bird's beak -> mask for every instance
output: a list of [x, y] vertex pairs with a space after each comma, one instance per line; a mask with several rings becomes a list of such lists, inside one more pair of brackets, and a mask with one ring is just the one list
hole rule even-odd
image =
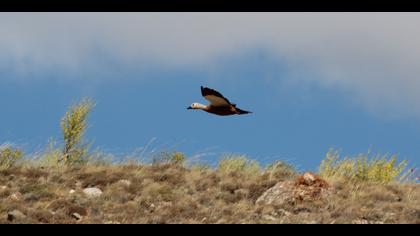
[[192, 107], [190, 106], [188, 107], [186, 108], [188, 109], [192, 109]]

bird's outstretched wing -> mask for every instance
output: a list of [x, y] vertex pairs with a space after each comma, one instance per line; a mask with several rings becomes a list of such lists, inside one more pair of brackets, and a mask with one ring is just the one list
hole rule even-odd
[[201, 86], [201, 92], [203, 97], [210, 102], [212, 106], [228, 106], [232, 105], [229, 100], [222, 95], [222, 94], [217, 91], [216, 90], [204, 87]]

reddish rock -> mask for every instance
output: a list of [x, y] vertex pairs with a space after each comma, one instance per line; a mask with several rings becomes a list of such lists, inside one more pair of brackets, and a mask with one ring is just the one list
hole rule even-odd
[[332, 193], [332, 189], [326, 181], [315, 175], [311, 173], [306, 173], [301, 176], [295, 181], [285, 181], [277, 183], [275, 186], [269, 189], [265, 192], [257, 199], [256, 204], [268, 204], [281, 205], [289, 203], [293, 203], [297, 201], [309, 201], [323, 199], [327, 198]]
[[13, 194], [8, 197], [7, 199], [13, 201], [21, 201], [22, 197], [22, 194], [19, 192], [17, 192]]
[[17, 210], [13, 210], [13, 211], [7, 213], [7, 220], [9, 221], [13, 221], [19, 219], [24, 219], [26, 216], [21, 212]]

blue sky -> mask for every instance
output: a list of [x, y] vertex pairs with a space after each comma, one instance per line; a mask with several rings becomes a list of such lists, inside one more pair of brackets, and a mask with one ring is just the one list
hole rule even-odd
[[[155, 150], [178, 150], [192, 156], [201, 155], [201, 160], [213, 163], [224, 153], [244, 154], [265, 164], [278, 159], [292, 163], [301, 170], [314, 170], [330, 148], [340, 149], [343, 154], [353, 155], [366, 152], [396, 154], [418, 167], [420, 135], [419, 78], [419, 31], [414, 23], [420, 18], [419, 14], [400, 14], [380, 15], [289, 13], [266, 14], [210, 13], [148, 13], [102, 13], [22, 14], [0, 13], [0, 31], [5, 37], [0, 40], [0, 105], [0, 143], [11, 142], [21, 146], [28, 152], [43, 150], [50, 137], [60, 140], [59, 121], [69, 105], [83, 97], [91, 97], [98, 103], [91, 114], [87, 138], [94, 141], [94, 148], [120, 156], [129, 154], [151, 142], [147, 152]], [[200, 111], [185, 110], [193, 102], [206, 102], [200, 95], [200, 85], [217, 89], [241, 108], [255, 112], [245, 116], [219, 117]]]

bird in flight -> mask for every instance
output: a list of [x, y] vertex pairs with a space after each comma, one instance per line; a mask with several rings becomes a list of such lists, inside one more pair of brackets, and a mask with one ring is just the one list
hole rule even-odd
[[219, 92], [213, 89], [208, 88], [201, 86], [201, 93], [204, 98], [210, 102], [211, 103], [207, 106], [199, 103], [194, 103], [186, 109], [198, 109], [206, 111], [206, 112], [222, 116], [247, 114], [253, 112], [242, 110], [236, 107], [236, 104], [233, 104]]

